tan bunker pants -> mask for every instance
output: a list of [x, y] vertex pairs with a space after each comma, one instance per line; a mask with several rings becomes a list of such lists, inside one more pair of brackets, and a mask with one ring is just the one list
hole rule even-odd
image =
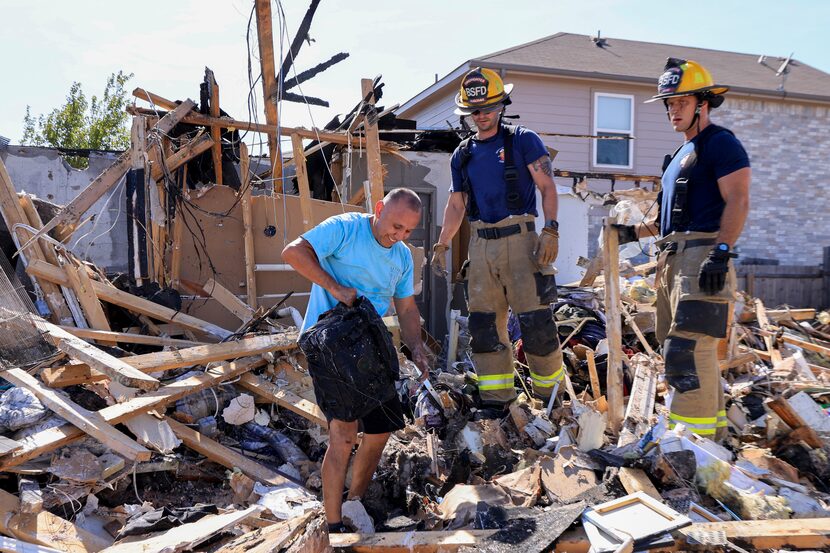
[[562, 380], [564, 373], [563, 359], [556, 327], [549, 304], [556, 299], [555, 276], [542, 274], [535, 260], [534, 252], [539, 239], [534, 229], [535, 219], [532, 215], [507, 217], [495, 224], [472, 222], [469, 251], [468, 290], [469, 327], [472, 341], [473, 360], [478, 377], [481, 399], [484, 404], [502, 405], [515, 399], [512, 349], [507, 330], [508, 306], [517, 314], [522, 334], [523, 349], [527, 359], [535, 395], [544, 400], [549, 398], [556, 383]]
[[716, 295], [708, 295], [699, 288], [698, 279], [700, 266], [715, 244], [716, 233], [673, 233], [657, 242], [662, 252], [658, 258], [656, 332], [658, 340], [662, 342], [667, 382], [674, 388], [670, 411], [670, 429], [680, 422], [695, 434], [716, 440], [725, 438], [727, 425], [724, 393], [722, 388], [717, 353], [717, 342], [726, 336], [730, 309], [736, 287], [736, 276], [731, 264], [724, 289]]

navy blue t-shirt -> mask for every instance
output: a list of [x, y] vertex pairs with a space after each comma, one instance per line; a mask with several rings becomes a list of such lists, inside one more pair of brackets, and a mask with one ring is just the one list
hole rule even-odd
[[[507, 205], [507, 186], [504, 175], [504, 127], [492, 138], [479, 141], [474, 138], [470, 140], [471, 157], [466, 167], [475, 201], [479, 212], [477, 217], [471, 217], [471, 220], [480, 220], [486, 223], [495, 223], [511, 215], [538, 214], [536, 208], [535, 186], [527, 166], [548, 153], [540, 137], [532, 130], [519, 126], [515, 130], [513, 138], [513, 162], [517, 169], [518, 175], [517, 189], [520, 194], [522, 209], [510, 211]], [[451, 192], [463, 192], [463, 178], [460, 165], [461, 151], [458, 147], [451, 158], [452, 185]]]
[[[704, 232], [715, 232], [719, 230], [725, 203], [718, 187], [717, 180], [738, 170], [750, 166], [748, 155], [740, 142], [733, 134], [718, 126], [710, 124], [690, 141], [686, 142], [663, 173], [660, 197], [660, 223], [661, 235], [665, 236], [674, 231], [681, 230]], [[675, 182], [681, 171], [681, 167], [690, 162], [692, 149], [697, 153], [697, 160], [691, 171], [687, 194], [688, 228], [678, 229], [672, 219], [671, 211], [675, 194]]]

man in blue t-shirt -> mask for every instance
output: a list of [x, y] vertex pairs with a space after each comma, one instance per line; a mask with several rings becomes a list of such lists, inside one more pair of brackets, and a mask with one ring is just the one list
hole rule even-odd
[[715, 85], [708, 71], [695, 61], [670, 58], [658, 82], [658, 94], [648, 101], [663, 99], [673, 130], [684, 133], [685, 141], [664, 169], [661, 192], [658, 196], [658, 217], [655, 223], [619, 228], [621, 244], [641, 236], [660, 234], [657, 276], [657, 337], [663, 344], [666, 378], [673, 390], [670, 408], [670, 427], [681, 424], [699, 435], [718, 440], [726, 436], [727, 428], [725, 401], [717, 353], [718, 341], [726, 337], [731, 301], [734, 297], [736, 281], [731, 259], [737, 256], [731, 251], [740, 235], [748, 214], [751, 173], [748, 155], [732, 132], [709, 122], [710, 110], [722, 104], [727, 87]]
[[[370, 300], [378, 313], [383, 316], [394, 302], [403, 341], [412, 353], [413, 360], [426, 378], [429, 368], [428, 351], [421, 338], [420, 314], [414, 298], [412, 256], [404, 241], [419, 224], [422, 206], [418, 195], [409, 189], [399, 188], [390, 192], [375, 205], [374, 214], [348, 213], [331, 217], [290, 243], [282, 252], [282, 259], [313, 283], [302, 331], [315, 324], [320, 315], [340, 302], [351, 306], [359, 295]], [[349, 499], [359, 498], [365, 493], [391, 432], [404, 427], [402, 408], [396, 394], [391, 401], [382, 404], [358, 421], [342, 421], [329, 417], [329, 444], [322, 465], [323, 497], [327, 520], [331, 532], [342, 532], [342, 497], [348, 465], [353, 447], [357, 442], [357, 429], [362, 428], [364, 436], [354, 457]]]
[[[433, 248], [432, 269], [446, 277], [445, 255], [466, 214], [471, 226], [467, 283], [472, 356], [477, 376], [484, 417], [503, 417], [507, 405], [516, 397], [512, 348], [507, 329], [508, 307], [517, 315], [522, 335], [522, 348], [528, 363], [534, 394], [546, 403], [564, 375], [561, 350], [550, 304], [557, 297], [553, 266], [558, 252], [557, 192], [552, 177], [551, 160], [543, 143], [536, 133], [523, 127], [512, 127], [502, 124], [502, 115], [513, 85], [504, 85], [498, 74], [488, 69], [477, 68], [464, 75], [456, 102], [458, 114], [471, 117], [477, 129], [476, 134], [459, 145], [451, 159], [452, 184], [439, 239]], [[535, 230], [537, 187], [541, 193], [542, 209], [546, 223], [540, 237]]]

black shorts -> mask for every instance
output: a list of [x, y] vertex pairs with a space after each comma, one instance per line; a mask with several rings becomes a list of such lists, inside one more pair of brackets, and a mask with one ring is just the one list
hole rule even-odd
[[[385, 403], [378, 406], [363, 417], [358, 420], [358, 431], [367, 434], [379, 434], [390, 433], [404, 428], [405, 424], [402, 406], [400, 400], [397, 395]], [[326, 415], [327, 420], [330, 422], [333, 418]]]

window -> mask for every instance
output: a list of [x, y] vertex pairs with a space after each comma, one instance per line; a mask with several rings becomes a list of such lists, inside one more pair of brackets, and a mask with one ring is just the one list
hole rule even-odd
[[[605, 93], [595, 93], [594, 102], [594, 134], [598, 136], [627, 137], [633, 136], [633, 111], [634, 97], [630, 95], [624, 95]], [[633, 140], [610, 140], [594, 139], [594, 157], [593, 164], [600, 167], [633, 168]]]

